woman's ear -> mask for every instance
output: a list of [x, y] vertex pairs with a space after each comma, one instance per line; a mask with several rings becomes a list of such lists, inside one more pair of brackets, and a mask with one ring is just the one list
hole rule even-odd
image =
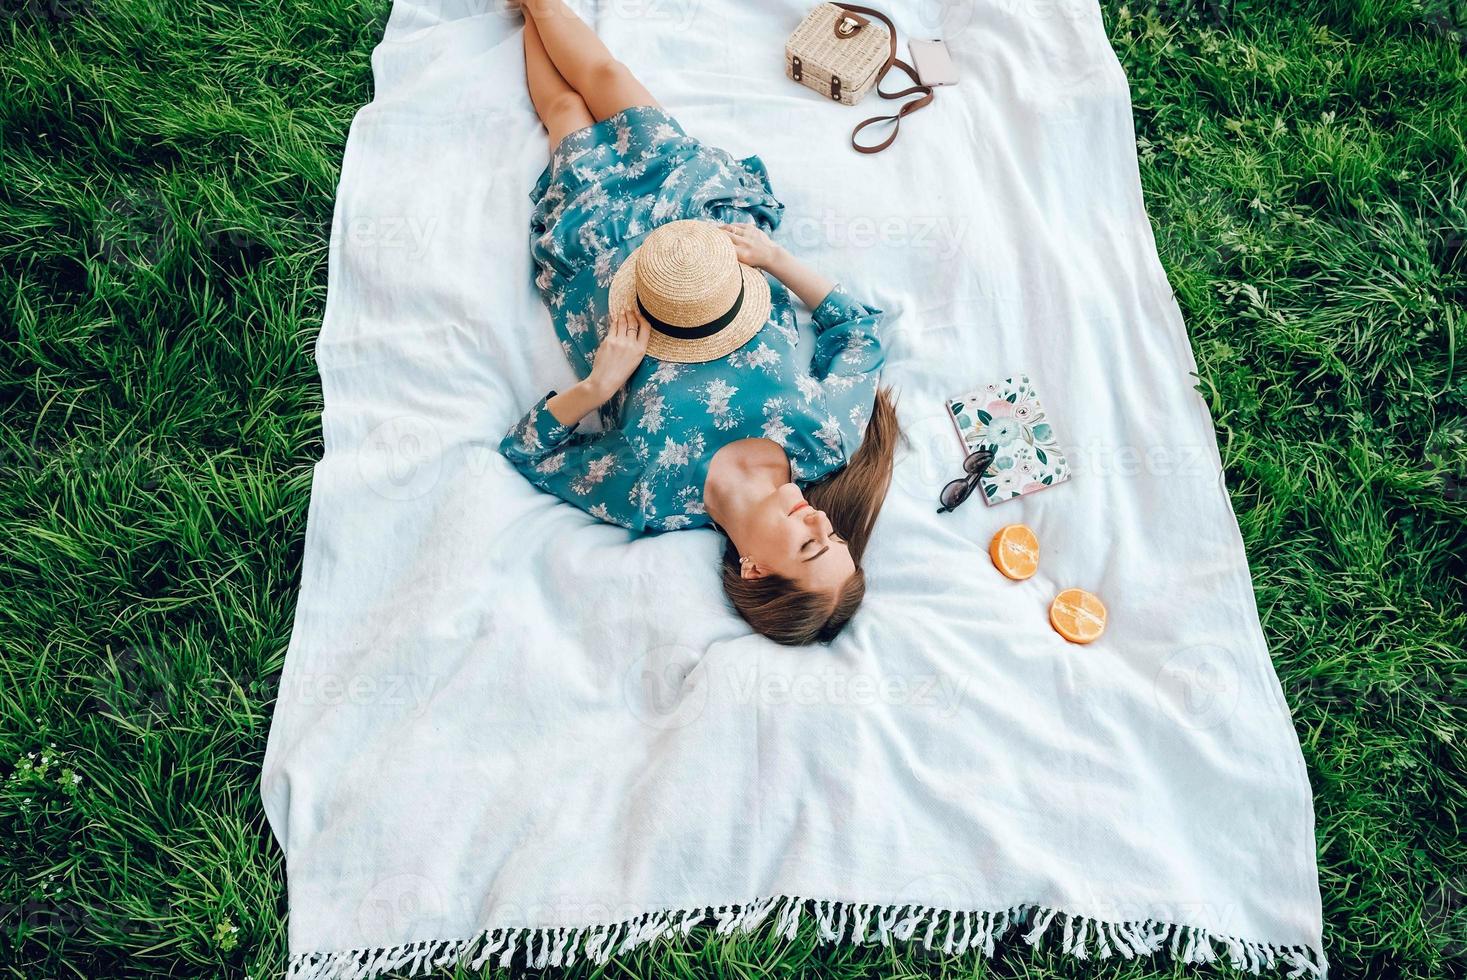
[[769, 573], [755, 562], [752, 559], [741, 561], [740, 566], [740, 570], [741, 578], [747, 580], [755, 580], [765, 578]]

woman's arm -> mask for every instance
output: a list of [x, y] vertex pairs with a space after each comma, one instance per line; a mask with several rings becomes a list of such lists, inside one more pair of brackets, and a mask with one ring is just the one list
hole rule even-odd
[[639, 531], [646, 524], [633, 492], [644, 466], [637, 450], [618, 429], [590, 435], [575, 433], [572, 425], [562, 424], [547, 407], [558, 395], [538, 401], [507, 433], [500, 444], [500, 451], [530, 483], [576, 506], [601, 520]]
[[829, 375], [841, 376], [838, 384], [847, 390], [854, 385], [854, 379], [868, 376], [873, 387], [883, 360], [878, 328], [883, 311], [859, 302], [832, 281], [795, 257], [754, 224], [722, 224], [722, 228], [729, 234], [741, 262], [763, 269], [773, 275], [810, 307], [817, 341], [811, 367], [812, 377], [823, 380]]
[[547, 408], [556, 421], [565, 426], [573, 426], [588, 414], [609, 401], [634, 373], [644, 358], [650, 337], [650, 325], [637, 309], [612, 312], [607, 334], [597, 347], [590, 375], [568, 389], [549, 398]]
[[773, 241], [764, 231], [753, 224], [722, 224], [722, 228], [731, 236], [740, 262], [763, 270], [774, 276], [811, 309], [816, 308], [830, 293], [835, 286], [834, 282], [797, 258], [787, 250]]

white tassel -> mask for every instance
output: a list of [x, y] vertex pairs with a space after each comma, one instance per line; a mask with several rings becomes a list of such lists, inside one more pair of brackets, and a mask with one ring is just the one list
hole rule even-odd
[[651, 913], [643, 913], [629, 922], [627, 931], [617, 949], [618, 953], [629, 952], [641, 946], [646, 932], [648, 923], [651, 917]]
[[803, 902], [803, 898], [793, 897], [788, 899], [776, 925], [775, 932], [787, 939], [793, 939], [797, 933]]
[[892, 931], [904, 906], [887, 906], [878, 916], [877, 926], [878, 930], [878, 938], [882, 947], [889, 947], [891, 943]]
[[830, 901], [819, 901], [816, 906], [817, 931], [823, 941], [830, 942], [836, 939], [834, 924], [834, 915]]
[[954, 950], [960, 953], [966, 951], [969, 945], [973, 930], [970, 913], [960, 912], [958, 916], [963, 928], [962, 932], [957, 939], [954, 945]]
[[483, 943], [478, 954], [470, 964], [470, 971], [479, 971], [495, 952], [501, 948], [505, 940], [504, 931], [491, 931], [485, 935]]
[[999, 915], [998, 923], [994, 926], [993, 933], [995, 940], [1004, 936], [1010, 927], [1012, 918], [1010, 910], [1003, 910]]
[[1150, 952], [1150, 941], [1145, 932], [1143, 924], [1135, 922], [1124, 923], [1121, 932], [1128, 943], [1134, 955], [1138, 957], [1146, 955]]
[[518, 929], [509, 933], [507, 945], [499, 961], [499, 966], [506, 969], [510, 967], [515, 949], [518, 939]]
[[[1282, 964], [1291, 979], [1324, 980], [1327, 966], [1323, 953], [1306, 946], [1279, 947], [1212, 933], [1202, 928], [1144, 920], [1109, 922], [1066, 913], [1051, 907], [1019, 905], [1000, 911], [942, 909], [914, 904], [886, 905], [810, 899], [816, 938], [823, 942], [869, 943], [919, 942], [932, 951], [939, 928], [944, 930], [941, 951], [951, 955], [978, 948], [988, 958], [1013, 925], [1029, 925], [1020, 937], [1036, 947], [1059, 917], [1062, 923], [1061, 949], [1078, 959], [1090, 959], [1089, 934], [1093, 924], [1096, 958], [1105, 959], [1116, 953], [1128, 960], [1167, 948], [1176, 962], [1204, 964], [1226, 960], [1236, 970], [1254, 972]], [[526, 929], [487, 929], [470, 939], [420, 941], [392, 947], [301, 954], [290, 958], [284, 975], [290, 980], [371, 980], [393, 971], [409, 976], [460, 964], [477, 973], [497, 956], [501, 969], [511, 969], [522, 938], [526, 968], [571, 967], [581, 956], [601, 967], [618, 952], [628, 952], [677, 931], [686, 937], [700, 922], [713, 917], [716, 935], [749, 932], [774, 917], [773, 932], [790, 940], [797, 935], [806, 900], [792, 896], [775, 896], [739, 904], [646, 912], [623, 922], [591, 926]]]
[[909, 906], [910, 911], [893, 930], [893, 937], [905, 943], [911, 939], [922, 920], [924, 912], [924, 906]]
[[1037, 946], [1052, 922], [1059, 913], [1051, 908], [1034, 915], [1034, 927], [1028, 931], [1028, 935], [1023, 938], [1030, 946]]
[[1108, 938], [1104, 923], [1096, 921], [1097, 945], [1097, 955], [1102, 959], [1109, 959], [1112, 954], [1112, 950]]

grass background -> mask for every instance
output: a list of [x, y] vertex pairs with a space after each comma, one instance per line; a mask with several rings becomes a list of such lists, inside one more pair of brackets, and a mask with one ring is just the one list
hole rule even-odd
[[[0, 801], [0, 974], [17, 977], [273, 977], [284, 967], [284, 872], [255, 791], [274, 693], [291, 626], [312, 465], [320, 454], [320, 389], [310, 353], [323, 307], [332, 197], [350, 116], [370, 97], [369, 53], [385, 24], [387, 1], [0, 0]], [[1326, 944], [1338, 976], [1449, 977], [1467, 974], [1467, 835], [1463, 835], [1464, 563], [1467, 547], [1467, 257], [1467, 1], [1237, 2], [1174, 0], [1164, 5], [1104, 2], [1105, 24], [1132, 83], [1143, 182], [1162, 257], [1189, 325], [1255, 577], [1260, 609], [1316, 791]], [[762, 936], [638, 952], [604, 968], [607, 975], [1153, 976], [1184, 972], [1169, 962], [1079, 964], [1012, 947], [991, 963], [877, 949], [813, 948], [808, 931], [791, 944]]]

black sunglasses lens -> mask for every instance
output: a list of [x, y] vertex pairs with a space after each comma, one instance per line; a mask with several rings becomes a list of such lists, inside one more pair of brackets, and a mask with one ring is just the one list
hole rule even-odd
[[955, 509], [969, 497], [973, 488], [973, 483], [965, 479], [959, 479], [948, 483], [943, 489], [940, 496], [940, 501], [943, 507], [950, 511]]
[[966, 472], [975, 475], [980, 475], [993, 463], [994, 453], [987, 449], [981, 449], [973, 452], [964, 460], [964, 468]]

